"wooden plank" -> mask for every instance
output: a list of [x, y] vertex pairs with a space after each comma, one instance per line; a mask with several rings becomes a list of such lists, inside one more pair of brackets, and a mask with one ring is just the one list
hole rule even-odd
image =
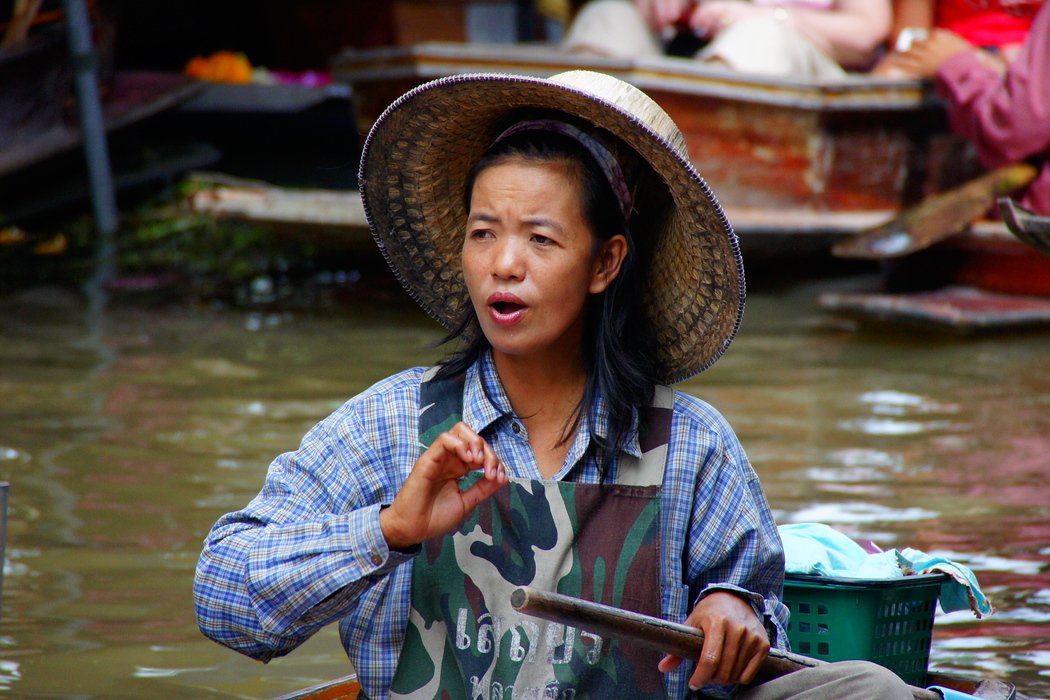
[[190, 195], [190, 203], [193, 211], [223, 218], [232, 218], [272, 224], [297, 224], [352, 229], [368, 229], [359, 192], [352, 190], [295, 189], [275, 186], [267, 183], [242, 180], [222, 176], [195, 174], [190, 178], [206, 186]]
[[818, 296], [818, 304], [822, 309], [870, 319], [917, 324], [968, 331], [1050, 325], [1050, 298], [999, 294], [966, 287], [949, 287], [935, 291], [900, 294], [876, 293], [851, 293], [829, 292]]

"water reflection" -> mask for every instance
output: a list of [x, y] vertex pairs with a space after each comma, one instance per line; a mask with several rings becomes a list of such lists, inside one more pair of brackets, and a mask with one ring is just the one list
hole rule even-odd
[[[0, 302], [0, 478], [13, 482], [0, 643], [0, 690], [22, 697], [266, 698], [348, 671], [333, 630], [327, 630], [291, 656], [264, 667], [202, 639], [193, 623], [190, 581], [202, 538], [219, 514], [242, 505], [256, 492], [272, 456], [294, 447], [308, 428], [359, 389], [405, 366], [433, 362], [439, 330], [406, 302], [361, 303], [316, 313], [255, 313], [217, 308], [117, 309], [88, 321], [77, 301], [59, 293], [40, 292]], [[959, 338], [868, 331], [838, 324], [814, 309], [815, 289], [802, 286], [752, 293], [742, 333], [728, 354], [713, 369], [683, 386], [722, 409], [739, 433], [781, 522], [821, 521], [885, 547], [909, 546], [950, 557], [974, 568], [1000, 612], [979, 622], [966, 612], [940, 616], [935, 633], [933, 662], [944, 670], [1008, 677], [1034, 695], [1050, 695], [1046, 648], [1050, 645], [1050, 490], [1050, 367], [1045, 360], [1046, 336]]]

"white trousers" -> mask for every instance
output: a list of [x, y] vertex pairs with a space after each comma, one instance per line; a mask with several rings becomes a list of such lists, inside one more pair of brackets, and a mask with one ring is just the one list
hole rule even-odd
[[[846, 73], [834, 60], [785, 22], [770, 18], [761, 17], [737, 22], [723, 30], [695, 56], [700, 60], [721, 63], [742, 72], [803, 80], [831, 80], [843, 77]], [[625, 58], [647, 58], [663, 55], [663, 41], [648, 26], [631, 0], [591, 0], [580, 11], [570, 27], [563, 43], [564, 50]]]

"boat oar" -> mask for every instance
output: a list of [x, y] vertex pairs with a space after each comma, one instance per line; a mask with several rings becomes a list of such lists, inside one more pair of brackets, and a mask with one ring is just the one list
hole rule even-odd
[[848, 258], [880, 259], [900, 257], [916, 252], [961, 232], [991, 207], [997, 198], [1025, 186], [1034, 179], [1038, 172], [1035, 167], [1026, 163], [1017, 163], [993, 170], [956, 188], [932, 196], [896, 215], [888, 222], [862, 231], [856, 235], [835, 244], [832, 248], [833, 255]]
[[[542, 591], [531, 587], [519, 587], [512, 592], [510, 602], [518, 612], [585, 630], [597, 634], [625, 638], [656, 650], [672, 654], [684, 659], [699, 659], [703, 643], [703, 633], [693, 627], [553, 592]], [[772, 648], [759, 671], [756, 681], [770, 680], [806, 668], [817, 666], [824, 662]], [[910, 687], [914, 700], [941, 700], [942, 696], [936, 692], [916, 687]]]
[[1011, 199], [1005, 197], [998, 200], [999, 209], [1008, 228], [1015, 236], [1036, 250], [1046, 255], [1050, 255], [1050, 217], [1038, 215], [1022, 207]]

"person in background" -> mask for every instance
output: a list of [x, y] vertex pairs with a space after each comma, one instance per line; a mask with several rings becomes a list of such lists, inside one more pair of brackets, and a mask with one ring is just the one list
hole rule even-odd
[[1050, 215], [1050, 4], [1042, 4], [1026, 37], [1009, 62], [1001, 54], [977, 47], [955, 32], [944, 29], [934, 29], [927, 39], [914, 39], [907, 51], [898, 51], [887, 57], [880, 69], [881, 74], [934, 80], [938, 94], [946, 101], [950, 127], [975, 145], [980, 162], [990, 169], [1029, 158], [1041, 165], [1040, 172], [1019, 199], [1021, 205], [1040, 215]]
[[[907, 51], [914, 39], [927, 38], [934, 29], [946, 30], [956, 34], [970, 44], [988, 51], [990, 57], [1001, 57], [1006, 63], [1015, 57], [1031, 28], [1036, 14], [1043, 0], [988, 0], [980, 2], [969, 0], [893, 0], [893, 24], [890, 41], [895, 52]], [[900, 72], [894, 64], [893, 51], [875, 67], [873, 74], [891, 77], [911, 77]]]
[[891, 0], [640, 0], [593, 0], [582, 7], [569, 29], [564, 44], [566, 50], [629, 58], [653, 57], [665, 53], [665, 44], [677, 31], [688, 30], [707, 42], [694, 56], [700, 60], [721, 64], [742, 72], [798, 79], [837, 79], [849, 72], [870, 70], [891, 30]]

